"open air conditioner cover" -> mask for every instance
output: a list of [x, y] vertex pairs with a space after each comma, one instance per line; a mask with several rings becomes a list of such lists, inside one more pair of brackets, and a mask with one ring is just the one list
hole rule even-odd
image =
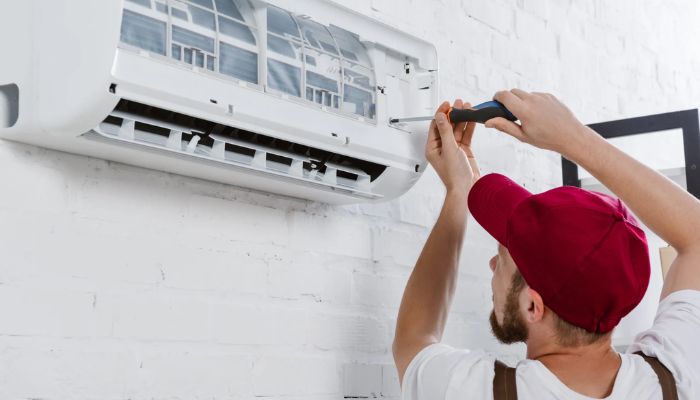
[[0, 72], [0, 137], [12, 140], [292, 196], [335, 203], [387, 200], [403, 194], [419, 179], [426, 165], [423, 153], [427, 123], [389, 124], [390, 117], [429, 114], [437, 102], [437, 57], [433, 45], [329, 1], [253, 0], [129, 0], [104, 2], [91, 0], [25, 0], [4, 5], [0, 13], [0, 49], [5, 56]]

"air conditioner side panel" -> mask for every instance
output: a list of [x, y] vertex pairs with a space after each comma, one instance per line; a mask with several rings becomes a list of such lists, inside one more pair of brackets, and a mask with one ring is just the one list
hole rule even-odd
[[34, 120], [31, 100], [33, 87], [32, 82], [34, 71], [32, 63], [34, 40], [33, 20], [32, 18], [34, 1], [19, 1], [7, 6], [0, 14], [0, 54], [2, 54], [0, 85], [7, 88], [15, 84], [18, 88], [18, 97], [12, 101], [17, 101], [18, 117], [11, 126], [6, 122], [10, 99], [0, 92], [0, 135], [6, 135], [12, 132], [26, 131], [30, 122]]
[[120, 34], [122, 1], [97, 1], [88, 0], [50, 1], [32, 0], [33, 15], [19, 19], [19, 23], [32, 22], [35, 35], [32, 42], [33, 49], [32, 56], [20, 58], [33, 72], [31, 77], [25, 77], [20, 85], [28, 90], [27, 96], [23, 96], [23, 101], [31, 101], [36, 112], [21, 133], [26, 134], [39, 131], [54, 135], [75, 135], [93, 128], [114, 107], [118, 99], [109, 93], [111, 71]]

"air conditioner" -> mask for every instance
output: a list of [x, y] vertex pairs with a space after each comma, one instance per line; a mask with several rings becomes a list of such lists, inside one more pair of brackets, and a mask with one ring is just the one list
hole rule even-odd
[[0, 138], [261, 190], [333, 203], [386, 200], [403, 194], [417, 181], [427, 164], [423, 155], [428, 123], [390, 124], [389, 117], [430, 114], [437, 101], [437, 56], [433, 45], [327, 0], [187, 0], [45, 0], [4, 1], [0, 15]]

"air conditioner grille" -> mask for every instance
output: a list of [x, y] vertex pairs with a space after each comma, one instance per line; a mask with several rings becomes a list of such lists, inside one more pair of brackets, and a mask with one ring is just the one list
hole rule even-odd
[[265, 135], [133, 101], [121, 99], [113, 112], [94, 130], [103, 137], [148, 146], [245, 168], [261, 171], [290, 179], [307, 181], [327, 188], [341, 189], [363, 197], [378, 198], [383, 196], [372, 193], [372, 182], [384, 173], [387, 167], [377, 163]]

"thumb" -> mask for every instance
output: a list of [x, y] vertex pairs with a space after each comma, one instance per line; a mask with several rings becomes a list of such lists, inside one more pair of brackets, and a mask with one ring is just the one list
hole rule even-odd
[[446, 115], [442, 112], [438, 112], [435, 117], [435, 120], [442, 144], [442, 148], [456, 148], [457, 144], [455, 139], [452, 125], [450, 124]]
[[485, 126], [488, 128], [494, 128], [509, 135], [514, 137], [519, 140], [525, 142], [525, 136], [521, 126], [513, 122], [501, 117], [497, 117], [486, 121]]

